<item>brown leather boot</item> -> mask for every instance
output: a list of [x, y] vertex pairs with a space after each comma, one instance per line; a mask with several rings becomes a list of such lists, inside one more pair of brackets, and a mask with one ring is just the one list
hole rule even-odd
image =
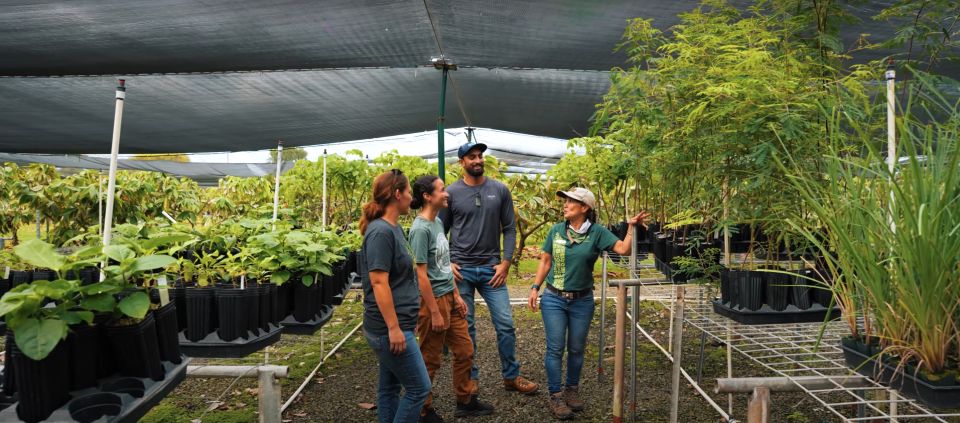
[[518, 376], [514, 379], [504, 379], [504, 388], [509, 391], [517, 391], [526, 395], [531, 395], [537, 392], [539, 385], [521, 376]]
[[566, 403], [563, 391], [552, 394], [550, 394], [548, 398], [548, 406], [552, 414], [559, 420], [567, 420], [573, 418], [574, 414], [573, 412]]
[[585, 406], [584, 402], [581, 399], [578, 394], [578, 386], [566, 386], [563, 391], [565, 401], [572, 411], [578, 412], [583, 410]]

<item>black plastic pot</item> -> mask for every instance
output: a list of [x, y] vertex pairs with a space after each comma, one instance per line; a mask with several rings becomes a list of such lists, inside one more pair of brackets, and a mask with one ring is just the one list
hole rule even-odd
[[292, 308], [292, 296], [294, 288], [292, 283], [289, 281], [277, 287], [277, 305], [275, 311], [275, 321], [281, 321], [291, 314]]
[[187, 307], [186, 316], [187, 323], [185, 336], [189, 341], [196, 342], [204, 338], [216, 328], [213, 325], [215, 289], [191, 288], [185, 289], [185, 302]]
[[260, 302], [261, 290], [258, 284], [250, 284], [242, 290], [244, 299], [245, 307], [240, 317], [246, 317], [246, 323], [244, 332], [240, 335], [245, 339], [248, 339], [247, 331], [256, 333], [260, 326]]
[[810, 287], [811, 281], [803, 276], [799, 274], [794, 277], [793, 285], [791, 288], [791, 303], [798, 308], [802, 310], [807, 310], [812, 306], [811, 299], [811, 291]]
[[[818, 282], [809, 282], [813, 285], [818, 286], [812, 290], [813, 294], [813, 300], [818, 303], [826, 307], [831, 303], [833, 299], [832, 284], [824, 280], [815, 272], [811, 271], [810, 274], [820, 281]], [[823, 275], [827, 271], [823, 271], [818, 274]]]
[[57, 278], [56, 272], [46, 269], [40, 270], [34, 270], [31, 275], [31, 281], [37, 281], [42, 280], [51, 281]]
[[325, 305], [333, 305], [333, 298], [336, 294], [338, 282], [336, 280], [336, 274], [329, 276], [323, 276], [320, 288], [320, 304]]
[[762, 307], [764, 299], [763, 280], [762, 276], [760, 272], [750, 271], [739, 278], [738, 294], [740, 298], [740, 307], [753, 311], [758, 310]]
[[171, 302], [157, 309], [153, 313], [156, 322], [158, 347], [159, 346], [160, 360], [179, 364], [181, 360], [179, 345], [179, 339], [178, 312], [175, 303]]
[[117, 416], [122, 410], [122, 401], [120, 396], [112, 393], [99, 392], [82, 396], [70, 401], [67, 407], [70, 417], [79, 422], [83, 423], [94, 422], [105, 416]]
[[97, 379], [104, 378], [115, 374], [118, 370], [116, 360], [113, 359], [113, 351], [109, 346], [109, 342], [105, 328], [113, 317], [110, 313], [95, 314], [94, 323], [99, 329], [95, 332], [97, 338], [98, 352], [95, 362], [96, 363]]
[[28, 423], [45, 420], [50, 414], [69, 400], [70, 377], [68, 348], [66, 343], [60, 342], [47, 357], [38, 361], [32, 360], [21, 352], [13, 341], [10, 346], [13, 350], [11, 367], [15, 374], [19, 400], [16, 411], [20, 419]]
[[170, 301], [175, 305], [177, 318], [177, 331], [179, 332], [187, 328], [187, 319], [186, 288], [182, 287], [168, 288], [170, 299]]
[[89, 285], [95, 283], [99, 281], [100, 273], [99, 269], [95, 267], [89, 267], [79, 270], [79, 278], [82, 285]]
[[730, 272], [726, 269], [722, 269], [720, 272], [720, 287], [721, 303], [729, 303], [730, 299]]
[[295, 319], [300, 322], [305, 322], [313, 319], [318, 311], [319, 293], [318, 284], [315, 283], [308, 287], [303, 284], [299, 279], [294, 284], [294, 288], [293, 315]]
[[[11, 396], [16, 392], [15, 373], [10, 365], [4, 368], [3, 387], [3, 393], [7, 396]], [[12, 358], [14, 339], [12, 331], [8, 331], [5, 337], [5, 342], [4, 363], [14, 363]]]
[[258, 302], [259, 311], [258, 315], [259, 319], [259, 323], [258, 327], [263, 330], [269, 330], [269, 325], [272, 319], [273, 315], [272, 303], [275, 301], [275, 294], [271, 294], [270, 285], [264, 284], [259, 285]]
[[32, 271], [26, 271], [10, 270], [10, 283], [11, 289], [22, 284], [28, 283], [32, 281]]
[[121, 326], [107, 326], [106, 330], [120, 373], [125, 376], [140, 377], [148, 377], [159, 382], [164, 376], [164, 369], [161, 363], [156, 323], [153, 313], [148, 313], [145, 318], [135, 325]]
[[749, 276], [749, 271], [739, 270], [730, 270], [729, 275], [730, 285], [728, 289], [730, 297], [730, 306], [733, 308], [742, 307], [744, 301], [741, 296], [741, 287], [746, 283], [745, 281]]
[[792, 282], [792, 276], [780, 273], [764, 272], [765, 288], [765, 303], [774, 310], [778, 311], [782, 311], [786, 309], [788, 305]]
[[217, 332], [220, 338], [225, 341], [231, 341], [245, 335], [247, 328], [247, 317], [244, 311], [248, 305], [245, 292], [239, 289], [218, 287], [215, 291], [216, 295], [217, 309], [219, 326]]
[[67, 338], [67, 343], [69, 352], [71, 377], [70, 390], [78, 390], [94, 386], [98, 378], [98, 368], [96, 364], [101, 350], [101, 335], [102, 327], [82, 323], [70, 327], [70, 332]]
[[358, 273], [358, 252], [352, 251], [347, 254], [346, 261], [346, 274], [348, 281], [352, 273]]
[[11, 289], [11, 281], [8, 279], [0, 279], [0, 296], [1, 296], [6, 293]]

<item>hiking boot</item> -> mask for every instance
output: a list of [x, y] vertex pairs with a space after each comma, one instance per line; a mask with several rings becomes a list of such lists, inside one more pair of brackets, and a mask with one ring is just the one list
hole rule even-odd
[[573, 412], [567, 404], [565, 400], [563, 392], [558, 392], [549, 395], [548, 404], [550, 411], [558, 420], [567, 420], [573, 418]]
[[479, 401], [477, 395], [473, 395], [468, 403], [463, 404], [458, 402], [456, 406], [455, 417], [461, 417], [480, 416], [492, 414], [494, 412], [494, 408], [492, 405]]
[[421, 415], [419, 421], [421, 423], [445, 423], [442, 417], [436, 413], [435, 409], [431, 408], [426, 409], [425, 414]]
[[514, 379], [504, 379], [504, 388], [509, 391], [516, 391], [526, 395], [531, 395], [537, 392], [539, 385], [521, 376], [518, 376]]
[[585, 406], [584, 402], [581, 400], [578, 394], [578, 386], [566, 386], [563, 392], [565, 401], [572, 411], [577, 412], [582, 411]]

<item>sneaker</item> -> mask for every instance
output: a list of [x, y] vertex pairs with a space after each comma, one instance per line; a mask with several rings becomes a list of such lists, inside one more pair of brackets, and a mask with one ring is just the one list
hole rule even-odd
[[563, 391], [565, 401], [572, 411], [577, 412], [582, 411], [585, 406], [584, 402], [581, 400], [578, 394], [578, 386], [567, 386]]
[[425, 414], [421, 415], [419, 422], [422, 423], [445, 423], [442, 417], [437, 414], [434, 408], [428, 408], [425, 412]]
[[573, 418], [573, 412], [567, 404], [565, 400], [563, 392], [557, 392], [550, 395], [548, 399], [548, 406], [552, 414], [559, 420], [567, 420]]
[[474, 395], [468, 403], [462, 404], [458, 402], [456, 406], [455, 417], [459, 417], [480, 416], [492, 414], [495, 408], [491, 405], [478, 400], [478, 396]]
[[526, 395], [531, 395], [537, 392], [539, 388], [538, 384], [527, 379], [521, 376], [518, 376], [514, 379], [504, 379], [504, 388], [509, 391], [516, 391]]

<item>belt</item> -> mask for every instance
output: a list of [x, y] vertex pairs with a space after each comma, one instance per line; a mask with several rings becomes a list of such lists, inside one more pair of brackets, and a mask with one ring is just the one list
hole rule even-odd
[[548, 284], [546, 284], [546, 290], [562, 298], [569, 300], [574, 300], [582, 298], [588, 296], [592, 296], [592, 288], [587, 289], [578, 291], [565, 291], [559, 290]]

